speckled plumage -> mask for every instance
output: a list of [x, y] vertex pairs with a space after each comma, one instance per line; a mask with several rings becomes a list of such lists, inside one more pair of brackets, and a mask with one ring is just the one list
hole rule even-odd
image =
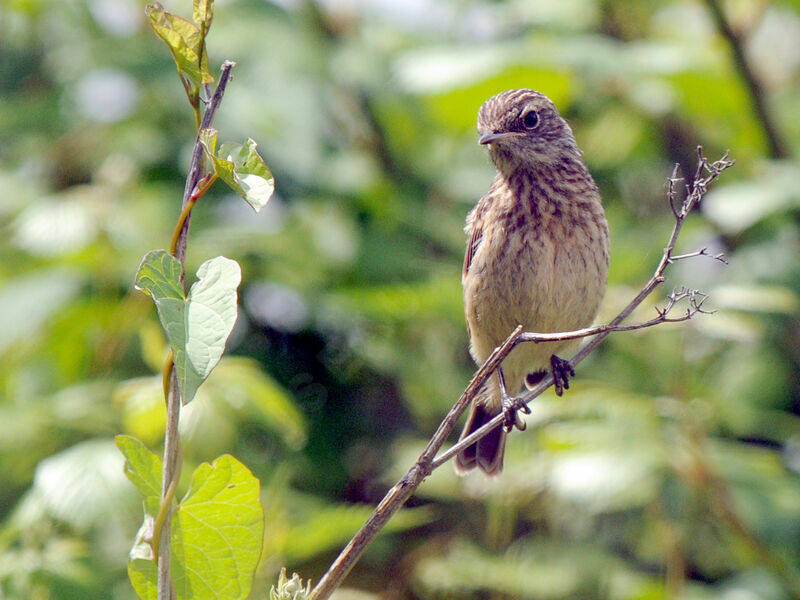
[[[498, 171], [489, 191], [469, 214], [466, 227], [468, 239], [463, 272], [465, 314], [470, 337], [470, 351], [477, 364], [482, 364], [519, 323], [526, 331], [543, 332], [567, 331], [585, 327], [592, 323], [605, 290], [608, 267], [608, 230], [599, 192], [582, 159], [570, 127], [547, 97], [531, 89], [505, 91], [485, 101], [478, 114], [478, 130]], [[550, 356], [575, 349], [579, 342], [519, 344], [502, 364], [507, 390], [513, 396], [521, 391], [527, 379], [535, 382], [550, 366]], [[501, 473], [506, 432], [499, 428], [456, 457], [456, 472], [463, 473], [477, 466], [487, 474]], [[495, 374], [475, 400], [462, 438], [502, 411], [499, 381]]]

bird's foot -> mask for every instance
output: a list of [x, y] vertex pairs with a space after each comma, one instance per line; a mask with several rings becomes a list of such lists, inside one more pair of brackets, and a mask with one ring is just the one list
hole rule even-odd
[[525, 403], [516, 398], [509, 395], [507, 391], [502, 370], [498, 370], [502, 405], [502, 410], [504, 417], [504, 431], [509, 432], [515, 427], [521, 431], [525, 430], [526, 424], [519, 413], [530, 414], [531, 410]]
[[509, 433], [515, 427], [521, 431], [526, 430], [526, 424], [519, 413], [530, 414], [531, 410], [526, 403], [522, 402], [519, 398], [514, 398], [506, 395], [503, 400], [504, 430]]
[[559, 396], [563, 395], [563, 389], [569, 389], [569, 376], [575, 376], [575, 370], [569, 361], [562, 359], [556, 355], [552, 355], [550, 360], [552, 373], [554, 381], [555, 392]]

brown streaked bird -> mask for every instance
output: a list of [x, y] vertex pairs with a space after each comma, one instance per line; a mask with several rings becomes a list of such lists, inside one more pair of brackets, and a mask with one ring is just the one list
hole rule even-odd
[[[529, 88], [505, 91], [484, 102], [478, 114], [479, 144], [486, 145], [497, 172], [491, 187], [467, 217], [466, 230], [468, 237], [462, 277], [466, 318], [470, 340], [470, 353], [480, 366], [520, 323], [526, 331], [543, 333], [575, 330], [591, 325], [605, 291], [609, 260], [608, 230], [599, 192], [586, 166], [569, 125], [546, 96]], [[515, 425], [523, 430], [524, 422], [515, 412], [511, 395], [518, 395], [526, 384], [530, 387], [542, 380], [549, 369], [553, 373], [557, 395], [569, 386], [569, 375], [575, 375], [571, 365], [557, 356], [578, 347], [579, 341], [520, 344], [476, 396], [462, 435], [462, 439], [502, 412], [506, 412], [506, 423], [457, 455], [454, 465], [460, 475], [476, 467], [492, 476], [502, 472], [506, 433]]]

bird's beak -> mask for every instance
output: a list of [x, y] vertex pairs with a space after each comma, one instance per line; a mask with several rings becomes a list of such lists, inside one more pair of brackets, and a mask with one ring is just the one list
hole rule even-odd
[[498, 133], [492, 132], [484, 134], [479, 138], [478, 143], [482, 145], [486, 145], [502, 141], [512, 136], [514, 134], [511, 132], [502, 132]]

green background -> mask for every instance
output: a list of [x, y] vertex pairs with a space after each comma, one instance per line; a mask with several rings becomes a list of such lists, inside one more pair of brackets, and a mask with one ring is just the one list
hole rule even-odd
[[[692, 173], [699, 143], [711, 159], [729, 149], [736, 161], [684, 229], [677, 251], [726, 252], [730, 265], [700, 257], [671, 267], [662, 294], [681, 284], [705, 290], [715, 314], [635, 333], [614, 334], [580, 367], [573, 388], [560, 400], [549, 392], [535, 402], [528, 431], [511, 435], [502, 479], [457, 478], [447, 465], [431, 476], [349, 576], [347, 598], [416, 598], [645, 599], [678, 598], [778, 599], [800, 597], [800, 164], [800, 3], [734, 0], [721, 5], [766, 99], [767, 119], [758, 116], [741, 69], [706, 2], [393, 0], [260, 1], [219, 2], [207, 44], [213, 73], [225, 58], [238, 63], [215, 123], [221, 142], [254, 139], [276, 179], [276, 195], [258, 215], [221, 183], [200, 200], [192, 219], [187, 267], [190, 274], [206, 259], [223, 254], [243, 265], [239, 318], [225, 357], [182, 416], [185, 473], [227, 451], [260, 477], [266, 521], [264, 552], [251, 597], [262, 598], [282, 565], [316, 581], [385, 491], [405, 471], [472, 375], [459, 286], [466, 213], [488, 187], [494, 171], [474, 132], [477, 109], [488, 96], [511, 87], [534, 87], [550, 96], [571, 124], [604, 197], [611, 233], [610, 285], [598, 320], [607, 321], [632, 298], [653, 271], [673, 223], [664, 192], [675, 161]], [[167, 349], [151, 299], [131, 289], [136, 268], [147, 250], [168, 246], [194, 138], [194, 121], [168, 51], [146, 26], [143, 3], [126, 0], [5, 0], [0, 7], [0, 539], [0, 597], [17, 599], [133, 598], [125, 563], [142, 516], [141, 497], [125, 478], [113, 435], [126, 432], [158, 450], [164, 432], [160, 376]], [[190, 18], [191, 3], [171, 1], [166, 9]], [[643, 306], [639, 318], [650, 318], [664, 295]], [[780, 139], [768, 143], [765, 123], [772, 122]]]

